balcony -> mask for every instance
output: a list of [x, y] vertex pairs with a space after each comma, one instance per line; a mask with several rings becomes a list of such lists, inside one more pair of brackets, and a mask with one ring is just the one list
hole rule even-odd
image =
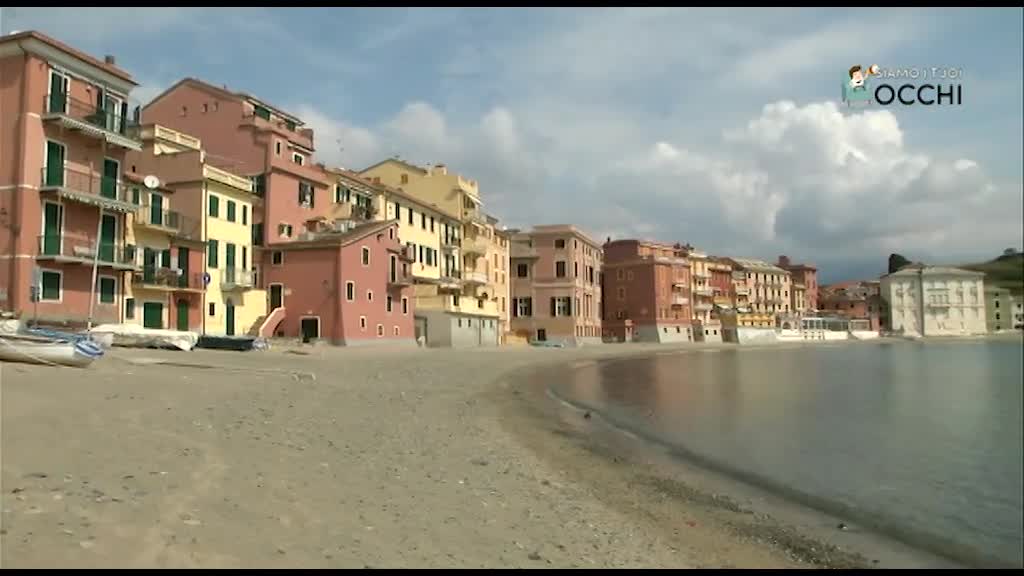
[[461, 240], [457, 237], [443, 237], [440, 242], [442, 249], [446, 251], [453, 251], [461, 247]]
[[118, 179], [99, 175], [83, 170], [58, 166], [47, 166], [41, 170], [40, 193], [52, 193], [61, 198], [86, 204], [121, 213], [135, 213], [139, 208], [133, 202], [128, 188]]
[[470, 223], [483, 227], [487, 227], [487, 217], [477, 209], [467, 209], [463, 211], [463, 220]]
[[109, 144], [136, 151], [141, 151], [142, 145], [139, 135], [139, 125], [136, 119], [127, 117], [127, 106], [123, 104], [120, 110], [102, 110], [93, 102], [83, 102], [61, 93], [55, 93], [44, 96], [42, 120], [58, 124], [66, 130], [78, 132], [86, 136], [104, 141]]
[[696, 303], [692, 306], [694, 311], [709, 311], [713, 307], [711, 303]]
[[486, 273], [475, 271], [464, 272], [463, 279], [464, 284], [474, 286], [487, 284], [489, 281]]
[[750, 293], [750, 288], [745, 286], [738, 286], [734, 287], [734, 292], [738, 295], [749, 295]]
[[439, 289], [445, 291], [460, 291], [462, 286], [462, 270], [443, 270], [440, 277], [437, 281]]
[[688, 283], [686, 281], [682, 280], [674, 280], [672, 283], [673, 288], [676, 288], [685, 289], [688, 287]]
[[712, 287], [704, 286], [698, 287], [693, 288], [693, 294], [701, 296], [707, 296], [709, 297], [714, 295], [715, 291]]
[[514, 259], [535, 259], [540, 258], [536, 248], [519, 242], [512, 242], [510, 249], [510, 257]]
[[176, 234], [180, 232], [183, 224], [181, 215], [177, 212], [173, 211], [156, 209], [152, 206], [146, 206], [135, 215], [134, 226], [168, 233], [169, 234]]
[[332, 217], [336, 220], [350, 220], [360, 222], [372, 221], [376, 213], [376, 208], [371, 205], [361, 205], [346, 203], [336, 204], [332, 212]]
[[937, 309], [943, 309], [950, 308], [951, 304], [948, 302], [934, 301], [930, 301], [925, 304], [926, 308]]
[[643, 256], [642, 259], [648, 260], [652, 260], [657, 263], [684, 266], [688, 266], [689, 262], [686, 258], [673, 256]]
[[222, 290], [228, 291], [233, 290], [246, 290], [255, 287], [255, 276], [253, 271], [235, 268], [227, 268], [220, 271], [221, 273], [220, 285]]
[[702, 279], [709, 279], [711, 278], [711, 274], [706, 272], [693, 272], [691, 277]]
[[201, 292], [206, 288], [202, 273], [188, 273], [176, 268], [154, 267], [143, 267], [142, 270], [134, 272], [132, 276], [133, 284], [142, 289], [158, 290], [171, 292], [178, 291]]
[[675, 295], [671, 299], [671, 305], [675, 307], [682, 306], [689, 304], [689, 298], [682, 296]]
[[481, 237], [472, 237], [468, 238], [464, 238], [461, 247], [463, 254], [481, 256], [486, 255], [488, 247], [488, 243], [486, 239]]
[[413, 285], [413, 280], [410, 276], [397, 273], [389, 276], [388, 283], [388, 287], [400, 288]]
[[59, 235], [42, 235], [37, 238], [38, 255], [36, 260], [66, 263], [92, 265], [94, 261], [99, 265], [124, 270], [132, 270], [138, 268], [135, 262], [136, 256], [135, 246], [125, 246], [115, 242], [101, 242], [97, 253], [97, 243], [94, 237]]

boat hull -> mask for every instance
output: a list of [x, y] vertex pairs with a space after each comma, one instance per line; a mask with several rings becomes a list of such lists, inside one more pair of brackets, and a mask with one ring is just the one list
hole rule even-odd
[[5, 361], [49, 365], [56, 365], [76, 367], [86, 367], [103, 354], [102, 348], [90, 342], [61, 342], [36, 337], [20, 336], [6, 336], [0, 338], [0, 361]]

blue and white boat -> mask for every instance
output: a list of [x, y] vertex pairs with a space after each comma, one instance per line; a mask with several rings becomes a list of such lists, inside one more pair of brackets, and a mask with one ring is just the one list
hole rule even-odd
[[0, 337], [0, 361], [6, 361], [50, 365], [54, 365], [78, 367], [86, 367], [104, 354], [103, 348], [89, 339], [74, 341], [67, 339], [60, 340], [36, 335], [24, 334], [5, 334]]

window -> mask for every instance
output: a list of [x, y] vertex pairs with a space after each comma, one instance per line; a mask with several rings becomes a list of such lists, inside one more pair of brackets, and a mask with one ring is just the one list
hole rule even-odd
[[298, 182], [298, 201], [299, 205], [309, 208], [313, 208], [315, 205], [315, 196], [313, 186], [306, 182]]
[[482, 299], [478, 299], [477, 304], [478, 304], [478, 308], [481, 309], [484, 307], [484, 300]]
[[370, 249], [365, 246], [361, 248], [361, 260], [363, 266], [369, 266], [370, 262]]
[[248, 206], [243, 204], [242, 209], [242, 224], [244, 225], [248, 225]]
[[408, 184], [409, 180], [408, 174], [407, 174], [402, 173], [400, 179], [402, 184]]
[[116, 278], [102, 276], [98, 278], [98, 302], [102, 304], [111, 304], [115, 303], [117, 286], [117, 282]]
[[297, 126], [295, 122], [290, 120], [285, 120], [285, 126], [287, 130], [295, 132]]
[[209, 109], [209, 107], [208, 103], [203, 103], [202, 105], [202, 109], [203, 113], [207, 113]]
[[265, 196], [266, 180], [265, 175], [262, 174], [255, 176], [254, 175], [251, 179], [253, 183], [253, 193], [257, 196], [261, 197]]
[[617, 280], [624, 280], [624, 270], [622, 269], [617, 269], [616, 272], [616, 276]]
[[215, 303], [211, 302], [208, 307], [208, 315], [212, 317], [216, 315], [216, 310]]
[[994, 306], [997, 310], [1000, 306], [1000, 304], [998, 300], [995, 301], [995, 306]]
[[40, 301], [60, 301], [62, 297], [62, 272], [44, 270], [41, 274]]
[[280, 237], [286, 238], [290, 238], [292, 235], [292, 226], [289, 224], [279, 224], [278, 229], [278, 233]]
[[402, 297], [401, 301], [402, 309], [402, 313], [403, 315], [407, 315], [408, 311], [408, 298], [406, 297]]
[[392, 312], [393, 302], [393, 298], [390, 294], [386, 298], [386, 312], [390, 313]]
[[997, 313], [999, 312], [995, 313], [995, 320], [999, 320], [1001, 319], [1000, 314], [1001, 313]]
[[424, 230], [428, 229], [427, 228], [427, 217], [425, 213], [421, 213], [421, 228]]
[[218, 258], [219, 249], [218, 241], [214, 239], [210, 239], [208, 242], [207, 267], [213, 269], [217, 269], [219, 265]]
[[517, 277], [522, 278], [528, 277], [528, 265], [521, 263], [517, 265]]
[[228, 200], [226, 204], [226, 217], [229, 222], [236, 222], [236, 204], [234, 201]]
[[209, 198], [208, 216], [216, 218], [219, 217], [219, 198], [211, 194]]
[[395, 336], [399, 336], [400, 334], [400, 330], [398, 326], [394, 326], [393, 329], [393, 335]]
[[579, 276], [579, 267], [578, 262], [574, 262], [574, 278], [578, 278]]
[[460, 296], [457, 294], [453, 294], [452, 297], [452, 303], [454, 307], [459, 307], [460, 305]]
[[408, 208], [408, 224], [413, 226], [414, 222], [414, 212], [412, 208]]
[[630, 271], [627, 271], [627, 281], [632, 281], [634, 278], [634, 274], [632, 270], [628, 270]]
[[349, 280], [346, 284], [346, 301], [354, 301], [355, 297], [355, 283]]
[[623, 287], [619, 287], [618, 290], [617, 295], [619, 300], [625, 300], [626, 295], [625, 288]]
[[389, 234], [389, 239], [394, 239], [394, 233], [395, 229], [393, 226], [391, 228], [390, 226], [388, 230]]
[[261, 118], [265, 120], [270, 120], [271, 116], [270, 110], [264, 107], [259, 105], [254, 105], [254, 116]]
[[368, 302], [372, 302], [373, 300], [373, 294], [372, 290], [368, 290], [367, 293], [367, 300]]
[[377, 336], [379, 337], [383, 337], [384, 333], [384, 329], [383, 324], [377, 324]]
[[396, 203], [395, 204], [395, 219], [400, 220], [401, 218], [401, 208], [400, 204]]
[[304, 164], [304, 158], [301, 154], [295, 153], [293, 153], [292, 160], [292, 161], [300, 166]]
[[571, 297], [551, 297], [551, 313], [552, 317], [558, 317], [571, 316], [572, 312]]
[[433, 232], [435, 231], [435, 219], [432, 215], [430, 218], [430, 231]]
[[283, 251], [273, 251], [272, 254], [272, 265], [278, 266], [283, 264]]
[[566, 275], [566, 261], [556, 261], [556, 269], [555, 273], [556, 277], [560, 278], [564, 278]]
[[134, 298], [127, 298], [125, 301], [125, 309], [124, 314], [126, 319], [134, 319], [135, 315], [135, 302]]
[[532, 316], [532, 298], [512, 298], [512, 307], [513, 317], [528, 317]]
[[141, 205], [141, 190], [137, 187], [132, 187], [132, 203], [136, 205]]
[[360, 316], [360, 327], [361, 331], [365, 331], [367, 327], [367, 321], [365, 316]]
[[558, 249], [564, 249], [565, 247], [565, 240], [563, 239], [556, 239], [554, 243], [555, 248]]

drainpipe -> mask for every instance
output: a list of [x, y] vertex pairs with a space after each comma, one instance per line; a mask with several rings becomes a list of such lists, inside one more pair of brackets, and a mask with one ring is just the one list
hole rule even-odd
[[[206, 299], [208, 286], [205, 281], [205, 276], [208, 272], [208, 239], [204, 241], [204, 253], [201, 259], [204, 263], [202, 267], [203, 273], [202, 279], [204, 284], [201, 299], [201, 334], [206, 335], [207, 307]], [[204, 177], [202, 185], [201, 196], [200, 221], [200, 240], [207, 238], [207, 218], [208, 202], [207, 185]]]
[[332, 344], [343, 344], [344, 338], [344, 334], [342, 308], [342, 297], [340, 290], [342, 283], [342, 263], [344, 247], [340, 246], [337, 249], [337, 255], [335, 261], [335, 271], [333, 280], [334, 290], [333, 298], [335, 305], [335, 317], [334, 326], [332, 330], [333, 335]]

